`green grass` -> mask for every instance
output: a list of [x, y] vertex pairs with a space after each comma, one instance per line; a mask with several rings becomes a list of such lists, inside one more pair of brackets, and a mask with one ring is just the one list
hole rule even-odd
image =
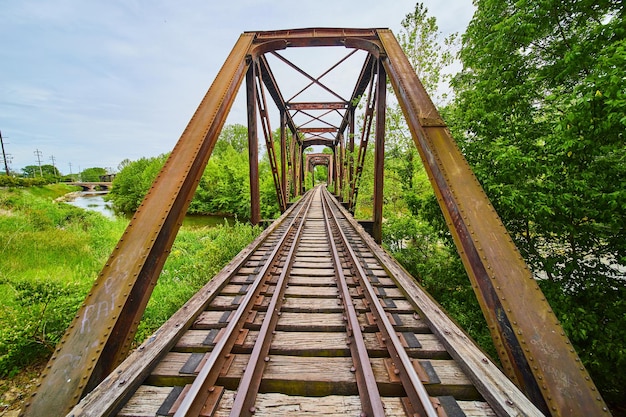
[[[0, 377], [11, 376], [35, 362], [47, 358], [67, 327], [128, 223], [125, 219], [109, 219], [100, 214], [52, 200], [74, 189], [64, 185], [52, 185], [41, 187], [17, 188], [0, 188], [0, 297], [3, 307], [0, 311]], [[182, 228], [144, 315], [136, 340], [140, 341], [154, 331], [192, 295], [258, 234], [260, 230], [241, 224], [230, 227], [222, 226], [211, 228]]]

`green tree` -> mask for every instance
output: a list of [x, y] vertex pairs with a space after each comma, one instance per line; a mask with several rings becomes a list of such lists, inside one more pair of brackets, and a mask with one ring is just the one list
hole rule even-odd
[[247, 153], [238, 152], [227, 142], [223, 142], [219, 152], [210, 158], [189, 209], [189, 213], [206, 214], [219, 214], [234, 215], [241, 219], [249, 218], [250, 210], [248, 157]]
[[457, 32], [443, 38], [434, 16], [428, 16], [428, 10], [423, 4], [418, 2], [413, 12], [406, 15], [401, 23], [402, 27], [398, 35], [399, 42], [420, 80], [431, 97], [438, 101], [444, 100], [448, 97], [444, 91], [440, 97], [439, 92], [446, 89], [445, 85], [452, 76], [444, 70], [452, 63], [454, 58], [454, 50], [458, 37]]
[[125, 213], [132, 213], [138, 208], [157, 175], [162, 168], [169, 154], [163, 154], [157, 157], [147, 158], [142, 158], [134, 162], [126, 159], [119, 164], [119, 172], [113, 180], [113, 186], [109, 194], [109, 198], [113, 203], [115, 210]]
[[626, 365], [626, 351], [623, 346], [626, 324], [624, 273], [626, 262], [626, 150], [624, 144], [626, 101], [624, 70], [626, 62], [624, 7], [620, 1], [511, 1], [481, 0], [465, 35], [461, 54], [464, 70], [453, 80], [458, 100], [446, 111], [456, 138], [525, 258], [542, 279], [540, 283], [558, 315], [608, 401], [622, 397], [626, 379], [608, 369]]
[[[249, 172], [247, 146], [247, 129], [241, 125], [225, 126], [209, 160], [189, 208], [188, 212], [194, 214], [209, 214], [232, 215], [242, 219], [249, 219], [250, 212]], [[110, 197], [116, 209], [123, 212], [132, 212], [137, 209], [169, 155], [162, 155], [155, 158], [142, 158], [137, 161], [123, 160], [119, 166], [119, 171], [114, 180]], [[275, 217], [279, 213], [272, 176], [267, 155], [259, 163], [262, 216], [267, 219]]]
[[248, 146], [247, 127], [240, 124], [234, 124], [232, 125], [227, 125], [224, 127], [214, 148], [213, 155], [220, 156], [229, 146], [237, 152], [240, 153], [247, 153]]
[[107, 174], [106, 168], [94, 167], [84, 169], [80, 174], [81, 181], [92, 182], [96, 182], [101, 181], [100, 177]]
[[38, 165], [29, 165], [22, 168], [22, 172], [24, 177], [29, 177], [31, 178], [43, 176], [47, 178], [59, 178], [61, 174], [58, 169], [54, 166], [49, 164], [45, 164], [40, 166]]

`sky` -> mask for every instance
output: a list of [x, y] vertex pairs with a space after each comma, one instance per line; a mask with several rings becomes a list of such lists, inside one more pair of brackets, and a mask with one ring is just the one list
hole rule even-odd
[[[403, 17], [415, 9], [415, 0], [178, 0], [9, 0], [0, 2], [0, 128], [12, 171], [19, 172], [26, 165], [37, 165], [37, 152], [43, 164], [53, 164], [64, 174], [75, 173], [88, 167], [102, 167], [115, 171], [122, 160], [156, 156], [172, 149], [238, 38], [242, 32], [313, 27], [388, 28], [398, 34]], [[431, 15], [436, 17], [441, 33], [464, 32], [475, 10], [471, 0], [423, 0]], [[245, 98], [236, 101], [227, 123], [245, 123]], [[0, 154], [0, 168], [5, 169]]]

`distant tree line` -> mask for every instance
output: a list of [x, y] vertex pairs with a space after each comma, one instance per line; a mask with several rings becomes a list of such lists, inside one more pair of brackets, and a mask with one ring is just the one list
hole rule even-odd
[[72, 182], [76, 181], [93, 182], [100, 182], [104, 176], [110, 174], [107, 169], [99, 167], [91, 167], [74, 174], [63, 175], [54, 165], [46, 164], [40, 165], [30, 165], [23, 167], [21, 175], [0, 175], [0, 186], [8, 187], [11, 186], [39, 186], [59, 182]]

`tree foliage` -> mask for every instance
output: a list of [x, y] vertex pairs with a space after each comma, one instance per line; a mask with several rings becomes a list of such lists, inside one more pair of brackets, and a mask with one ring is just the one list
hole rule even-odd
[[452, 63], [454, 58], [453, 51], [458, 39], [458, 33], [453, 33], [443, 38], [434, 16], [429, 16], [428, 10], [423, 4], [418, 2], [413, 12], [406, 15], [401, 24], [402, 28], [398, 35], [400, 44], [421, 82], [432, 97], [437, 101], [445, 100], [447, 96], [444, 92], [440, 92], [451, 78], [450, 74], [445, 72], [446, 67]]
[[48, 183], [53, 182], [59, 179], [61, 175], [59, 171], [55, 166], [48, 164], [44, 164], [40, 166], [38, 165], [28, 165], [21, 169], [24, 177], [32, 178], [41, 177], [45, 178]]
[[[192, 214], [215, 214], [236, 216], [240, 219], [249, 219], [250, 213], [249, 169], [247, 146], [247, 127], [240, 125], [228, 125], [223, 130], [205, 169], [189, 208], [188, 212]], [[114, 179], [110, 197], [116, 210], [129, 213], [135, 211], [145, 196], [157, 175], [167, 160], [168, 154], [156, 157], [142, 158], [136, 161], [124, 160], [119, 167], [119, 172]], [[274, 218], [279, 212], [272, 176], [266, 155], [259, 164], [261, 201], [261, 213], [264, 218]]]
[[85, 168], [80, 174], [81, 181], [92, 182], [97, 182], [101, 181], [101, 176], [107, 175], [107, 171], [105, 168], [97, 167]]
[[534, 269], [553, 307], [608, 400], [616, 399], [626, 380], [607, 370], [616, 365], [626, 365], [626, 352], [623, 347], [626, 324], [624, 273], [626, 266], [626, 153], [624, 133], [626, 125], [626, 46], [623, 2], [614, 1], [511, 1], [481, 0], [465, 35], [461, 54], [464, 70], [453, 80], [458, 99], [445, 112], [464, 153], [524, 256]]
[[157, 175], [163, 166], [168, 156], [167, 154], [163, 154], [157, 157], [147, 158], [142, 158], [136, 161], [131, 161], [126, 159], [119, 164], [119, 172], [113, 180], [113, 186], [108, 196], [113, 203], [116, 211], [127, 213], [133, 212], [138, 208]]

